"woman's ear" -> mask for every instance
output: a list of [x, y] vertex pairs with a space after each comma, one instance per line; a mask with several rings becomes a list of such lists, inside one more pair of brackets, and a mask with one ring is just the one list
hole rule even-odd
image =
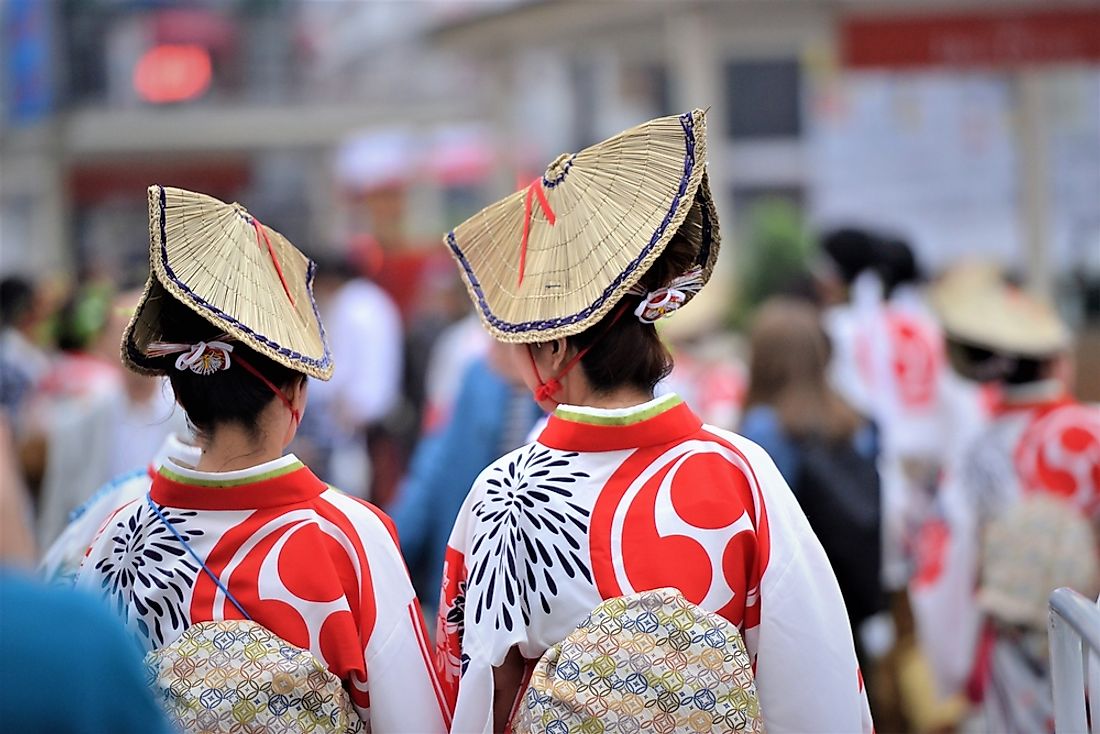
[[569, 345], [566, 338], [558, 338], [548, 343], [551, 361], [555, 369], [561, 368], [568, 360]]

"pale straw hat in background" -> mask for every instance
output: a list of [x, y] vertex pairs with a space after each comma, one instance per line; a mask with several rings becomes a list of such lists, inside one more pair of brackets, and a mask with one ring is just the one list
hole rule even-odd
[[979, 263], [964, 263], [950, 270], [931, 290], [931, 300], [948, 337], [958, 342], [1011, 357], [1044, 358], [1054, 355], [1070, 346], [1070, 333], [1052, 305], [1007, 282], [999, 269], [991, 264]]
[[227, 204], [203, 194], [159, 186], [149, 187], [150, 275], [143, 294], [122, 339], [122, 360], [130, 369], [147, 374], [163, 374], [162, 364], [148, 357], [148, 345], [161, 339], [159, 324], [160, 304], [164, 298], [175, 298], [235, 340], [286, 367], [320, 379], [329, 379], [334, 367], [312, 294], [313, 264], [280, 233], [262, 224], [238, 204]]
[[711, 276], [720, 245], [718, 220], [707, 182], [705, 114], [701, 109], [681, 115], [656, 119], [633, 128], [575, 154], [562, 154], [527, 187], [482, 210], [449, 233], [445, 238], [483, 322], [495, 338], [506, 342], [531, 343], [574, 335], [599, 322], [645, 274], [678, 231], [695, 246], [703, 283]]

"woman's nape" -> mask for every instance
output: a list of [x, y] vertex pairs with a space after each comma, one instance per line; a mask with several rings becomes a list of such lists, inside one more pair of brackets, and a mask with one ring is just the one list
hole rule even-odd
[[556, 375], [561, 387], [550, 400], [539, 401], [540, 407], [549, 412], [559, 404], [574, 405], [608, 409], [636, 406], [653, 398], [653, 390], [627, 382], [605, 389], [598, 389], [588, 377], [584, 369], [564, 369], [576, 356], [579, 350], [564, 338], [544, 343], [506, 345], [512, 367], [522, 378], [525, 385], [534, 392], [543, 380]]
[[[234, 422], [219, 423], [208, 435], [200, 436], [201, 458], [195, 469], [200, 471], [223, 472], [249, 468], [281, 457], [296, 434], [297, 422], [291, 414], [291, 409], [275, 395], [257, 417], [254, 425], [250, 427]], [[304, 412], [307, 400], [307, 379], [303, 376], [290, 387], [282, 389], [290, 403], [300, 416]]]

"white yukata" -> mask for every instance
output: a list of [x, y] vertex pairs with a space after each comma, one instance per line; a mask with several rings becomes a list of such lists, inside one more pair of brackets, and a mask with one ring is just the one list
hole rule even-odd
[[219, 473], [199, 472], [167, 459], [154, 475], [149, 495], [172, 528], [156, 516], [144, 496], [118, 508], [106, 520], [79, 572], [76, 584], [101, 593], [151, 651], [174, 642], [192, 623], [244, 617], [179, 541], [181, 536], [254, 621], [294, 645], [310, 651], [342, 680], [358, 713], [374, 732], [446, 732], [450, 714], [434, 672], [423, 621], [389, 518], [369, 504], [327, 486], [291, 454], [249, 469]]
[[437, 660], [448, 696], [457, 696], [453, 732], [493, 731], [493, 672], [514, 645], [529, 662], [566, 637], [602, 600], [663, 587], [679, 588], [688, 600], [725, 617], [742, 630], [754, 668], [766, 729], [771, 732], [872, 732], [872, 724], [843, 601], [828, 560], [781, 475], [763, 449], [735, 434], [707, 426], [674, 394], [618, 411], [560, 406], [536, 441], [497, 460], [478, 477], [455, 524], [447, 552], [437, 640]]
[[982, 619], [976, 596], [982, 535], [989, 523], [1030, 493], [1049, 493], [1070, 502], [1094, 522], [1100, 521], [1100, 409], [1074, 402], [1056, 383], [1044, 383], [1007, 389], [988, 426], [949, 467], [939, 497], [938, 512], [923, 529], [918, 550], [918, 568], [909, 589], [917, 631], [925, 646], [941, 697], [946, 697], [962, 691], [972, 673]]

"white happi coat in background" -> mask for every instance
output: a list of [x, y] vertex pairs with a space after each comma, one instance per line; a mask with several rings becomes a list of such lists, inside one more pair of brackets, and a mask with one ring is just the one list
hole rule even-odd
[[917, 534], [931, 513], [939, 470], [979, 432], [987, 419], [987, 410], [979, 388], [958, 378], [947, 366], [942, 331], [926, 305], [920, 291], [912, 286], [899, 286], [888, 300], [883, 297], [881, 284], [874, 274], [868, 271], [855, 280], [852, 303], [828, 309], [823, 320], [833, 346], [829, 380], [846, 401], [878, 426], [881, 438], [879, 469], [882, 481], [883, 525], [883, 582], [888, 589], [905, 588], [913, 569], [913, 551]]
[[1064, 395], [1060, 386], [1052, 383], [1007, 390], [1000, 405], [994, 406], [994, 418], [948, 469], [939, 497], [938, 512], [922, 531], [918, 549], [918, 569], [910, 584], [910, 597], [919, 638], [923, 641], [941, 696], [949, 696], [963, 689], [973, 669], [981, 617], [976, 598], [982, 532], [989, 522], [1031, 492], [1048, 492], [1067, 499], [1095, 521], [1100, 517], [1100, 408], [1078, 404]]
[[530, 661], [567, 636], [602, 600], [660, 587], [678, 587], [688, 600], [724, 617], [741, 628], [756, 671], [756, 684], [768, 732], [871, 732], [872, 725], [844, 605], [829, 562], [783, 478], [762, 449], [738, 435], [705, 426], [675, 394], [632, 408], [613, 411], [560, 406], [536, 441], [499, 459], [478, 477], [457, 520], [448, 548], [440, 612], [437, 659], [446, 691], [457, 699], [453, 732], [491, 732], [493, 727], [493, 671], [514, 645]]

